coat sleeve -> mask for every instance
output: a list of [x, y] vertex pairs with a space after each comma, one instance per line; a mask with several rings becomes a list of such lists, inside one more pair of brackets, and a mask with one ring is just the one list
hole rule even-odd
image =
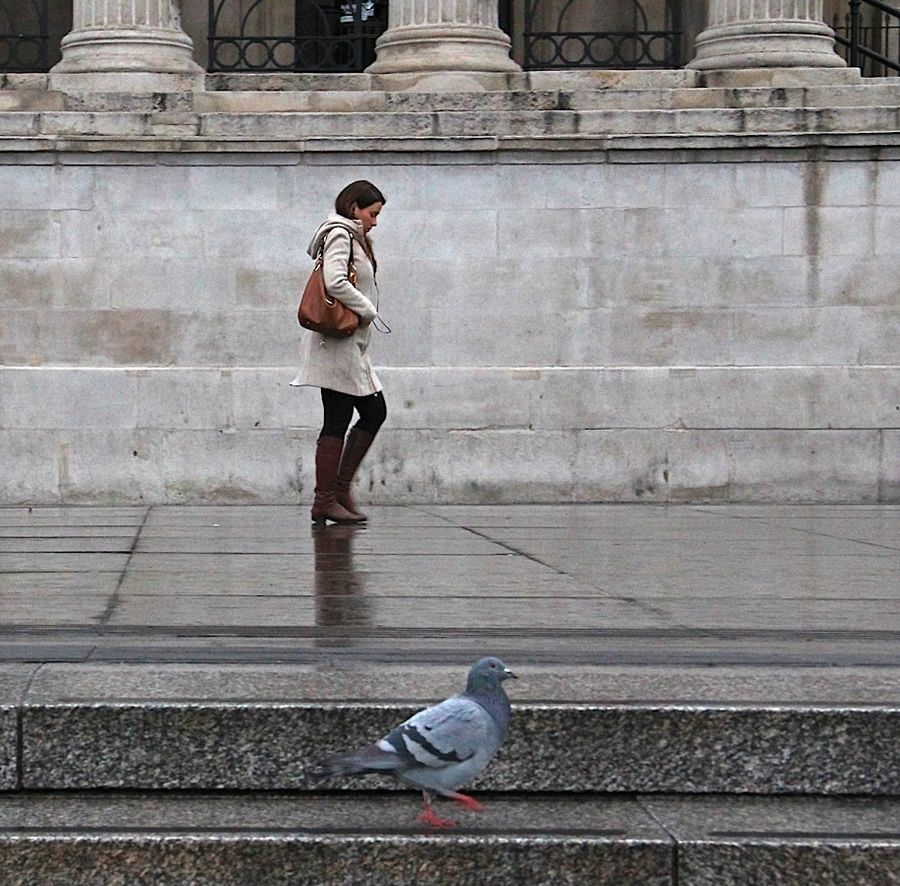
[[350, 283], [347, 276], [347, 269], [351, 248], [351, 238], [349, 232], [338, 230], [328, 232], [325, 241], [323, 271], [325, 287], [328, 294], [336, 298], [347, 307], [359, 315], [363, 321], [372, 321], [377, 315], [377, 311], [372, 301]]

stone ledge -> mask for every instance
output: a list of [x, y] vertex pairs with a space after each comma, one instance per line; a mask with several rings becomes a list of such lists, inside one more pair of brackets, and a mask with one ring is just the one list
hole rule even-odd
[[[478, 428], [461, 431], [391, 429], [361, 471], [359, 499], [366, 505], [644, 502], [649, 503], [900, 503], [900, 431], [891, 429], [815, 430], [771, 429], [747, 430], [612, 429], [552, 430]], [[311, 494], [312, 468], [309, 460], [318, 432], [312, 410], [301, 419], [307, 426], [273, 430], [140, 428], [22, 429], [3, 431], [2, 444], [10, 479], [4, 490], [4, 503], [120, 505], [137, 502], [160, 504], [295, 504]], [[855, 651], [851, 642], [833, 650], [838, 662], [892, 662], [888, 645]], [[720, 661], [759, 661], [752, 643], [738, 647], [729, 658], [730, 641], [714, 638], [711, 642]], [[845, 626], [840, 609], [814, 607], [817, 628], [830, 632]], [[730, 618], [769, 628], [770, 612], [744, 604]], [[884, 609], [871, 605], [862, 614], [869, 628], [884, 621]], [[380, 636], [361, 645], [373, 655], [385, 640]], [[630, 660], [626, 640], [618, 649], [618, 660]], [[397, 466], [403, 464], [403, 483], [396, 482]], [[301, 638], [306, 649], [312, 640]]]
[[424, 154], [467, 155], [502, 153], [506, 155], [569, 152], [568, 162], [581, 162], [577, 155], [584, 155], [584, 162], [598, 163], [597, 154], [603, 154], [603, 162], [702, 162], [705, 156], [721, 159], [724, 152], [754, 152], [759, 157], [741, 158], [752, 161], [792, 160], [808, 158], [808, 151], [835, 150], [868, 159], [894, 160], [900, 158], [900, 131], [880, 133], [772, 133], [607, 135], [603, 134], [532, 136], [476, 136], [472, 135], [403, 137], [385, 136], [363, 136], [305, 137], [284, 139], [212, 137], [200, 138], [171, 133], [143, 136], [39, 136], [25, 132], [19, 135], [0, 135], [0, 155], [57, 154], [79, 154], [234, 155], [334, 155], [379, 152], [400, 158]]
[[363, 111], [336, 113], [286, 111], [261, 113], [216, 112], [199, 114], [176, 111], [157, 113], [138, 111], [0, 111], [0, 151], [26, 153], [31, 151], [245, 153], [389, 151], [415, 153], [474, 151], [651, 151], [817, 147], [894, 147], [900, 144], [900, 111], [897, 106], [839, 106], [833, 108], [775, 107], [646, 109], [466, 111]]

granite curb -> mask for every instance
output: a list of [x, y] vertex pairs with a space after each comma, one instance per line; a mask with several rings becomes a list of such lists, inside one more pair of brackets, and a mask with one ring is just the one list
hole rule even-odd
[[69, 886], [126, 880], [130, 884], [182, 884], [229, 886], [323, 883], [370, 886], [414, 884], [574, 884], [615, 883], [619, 886], [727, 886], [750, 883], [895, 884], [900, 857], [897, 800], [635, 796], [627, 797], [493, 796], [483, 814], [459, 811], [455, 830], [426, 830], [414, 820], [420, 803], [415, 793], [357, 796], [282, 794], [202, 795], [119, 794], [89, 795], [50, 793], [0, 797], [0, 883], [7, 886], [65, 881]]
[[[897, 669], [595, 668], [571, 666], [517, 667], [521, 678], [510, 689], [514, 710], [509, 739], [477, 785], [480, 790], [547, 792], [656, 792], [853, 795], [900, 795], [900, 686]], [[62, 664], [0, 666], [0, 788], [7, 789], [310, 790], [307, 770], [329, 752], [374, 740], [415, 711], [459, 690], [459, 668], [448, 666], [355, 664], [346, 666], [275, 666]], [[394, 785], [370, 776], [333, 786], [351, 791]]]
[[[481, 789], [517, 792], [668, 792], [851, 795], [900, 795], [900, 707], [858, 707], [852, 708], [685, 705], [537, 705], [515, 704], [510, 735], [493, 764], [475, 784]], [[308, 790], [316, 786], [308, 772], [327, 753], [375, 740], [422, 706], [385, 703], [319, 702], [308, 704], [151, 703], [27, 705], [18, 712], [17, 783], [26, 789]], [[391, 786], [383, 780], [367, 777], [338, 785], [349, 790]]]

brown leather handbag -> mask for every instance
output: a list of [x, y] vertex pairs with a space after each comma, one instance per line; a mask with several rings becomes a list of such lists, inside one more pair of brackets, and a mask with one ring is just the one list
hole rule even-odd
[[[314, 268], [306, 284], [298, 309], [298, 320], [301, 326], [329, 337], [344, 338], [352, 336], [358, 328], [360, 318], [357, 314], [327, 292], [325, 287], [323, 269], [323, 250], [320, 250], [316, 258]], [[348, 279], [354, 286], [356, 281], [356, 272], [352, 262], [352, 244], [351, 255], [348, 261]]]

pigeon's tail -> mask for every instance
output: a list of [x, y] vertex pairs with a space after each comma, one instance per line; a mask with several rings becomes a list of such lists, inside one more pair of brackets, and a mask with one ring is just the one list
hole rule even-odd
[[336, 754], [322, 761], [311, 774], [312, 778], [319, 782], [325, 781], [331, 778], [357, 774], [381, 772], [389, 772], [401, 767], [402, 762], [397, 752], [385, 750], [377, 744], [373, 744], [358, 750]]

